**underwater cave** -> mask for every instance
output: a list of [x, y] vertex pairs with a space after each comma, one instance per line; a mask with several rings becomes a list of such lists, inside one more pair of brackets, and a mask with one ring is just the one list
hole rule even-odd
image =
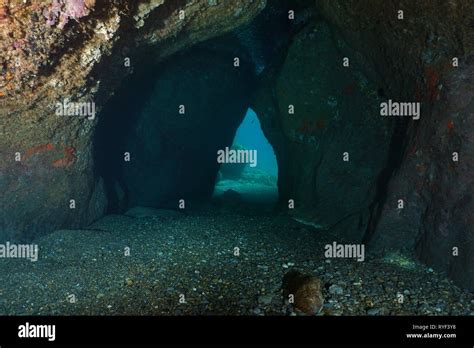
[[[0, 147], [2, 192], [0, 272], [9, 276], [0, 289], [0, 314], [7, 315], [413, 315], [472, 315], [474, 282], [473, 193], [473, 91], [474, 59], [472, 26], [459, 31], [450, 28], [450, 23], [464, 23], [461, 14], [474, 7], [465, 2], [441, 19], [442, 3], [431, 6], [402, 1], [406, 12], [426, 6], [424, 21], [410, 22], [397, 19], [397, 1], [384, 4], [369, 0], [352, 7], [339, 1], [255, 1], [215, 2], [165, 0], [162, 5], [146, 2], [147, 6], [104, 4], [78, 12], [64, 12], [56, 27], [54, 11], [48, 14], [48, 24], [31, 23], [31, 37], [20, 42], [25, 52], [35, 32], [51, 35], [34, 51], [51, 57], [40, 70], [28, 71], [40, 63], [26, 54], [29, 65], [14, 68], [9, 62], [17, 51], [0, 55], [0, 98], [6, 98], [0, 109], [6, 132]], [[56, 101], [94, 103], [98, 111], [95, 117], [51, 115]], [[37, 260], [12, 254], [16, 245], [36, 246]], [[192, 19], [177, 16], [185, 2]], [[64, 294], [72, 294], [80, 300], [72, 306]], [[390, 115], [381, 112], [382, 105], [390, 105]], [[3, 30], [0, 17], [0, 30], [21, 31], [13, 26]]]

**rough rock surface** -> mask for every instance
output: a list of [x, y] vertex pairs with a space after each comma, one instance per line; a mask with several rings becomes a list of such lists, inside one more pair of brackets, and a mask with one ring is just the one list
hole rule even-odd
[[[343, 67], [336, 42], [332, 38], [326, 24], [319, 22], [313, 22], [297, 35], [290, 47], [282, 67], [269, 77], [256, 97], [253, 106], [261, 120], [263, 129], [274, 148], [279, 166], [279, 190], [281, 199], [286, 206], [291, 198], [295, 203], [294, 214], [296, 218], [314, 222], [320, 229], [328, 229], [349, 219], [355, 227], [352, 232], [355, 239], [361, 239], [368, 221], [370, 205], [375, 196], [377, 179], [386, 162], [393, 125], [378, 116], [379, 97], [376, 86], [370, 83], [360, 69]], [[344, 160], [345, 152], [348, 157]]]
[[[375, 76], [387, 96], [396, 100], [422, 102], [421, 121], [409, 121], [402, 129], [404, 141], [394, 142], [401, 154], [399, 170], [386, 171], [386, 185], [382, 185], [379, 189], [381, 199], [375, 207], [365, 239], [373, 250], [399, 249], [406, 246], [412, 252], [415, 248], [420, 259], [438, 270], [446, 273], [464, 287], [474, 289], [473, 265], [474, 245], [471, 213], [474, 209], [472, 167], [473, 169], [472, 144], [473, 130], [472, 63], [474, 52], [474, 3], [462, 1], [401, 1], [389, 2], [378, 0], [367, 2], [322, 0], [317, 3], [318, 9], [332, 24], [335, 31], [343, 36], [355, 55], [362, 55], [377, 72]], [[404, 198], [406, 208], [397, 210], [397, 201]], [[452, 155], [456, 150], [460, 155], [459, 163], [452, 162]], [[453, 67], [453, 58], [459, 58], [459, 67]], [[459, 256], [453, 256], [453, 247], [459, 247]], [[399, 19], [399, 10], [403, 10], [403, 19]]]
[[[389, 184], [387, 202], [382, 211], [377, 232], [371, 242], [377, 250], [389, 249], [416, 248], [416, 252], [420, 259], [436, 269], [446, 271], [458, 282], [469, 288], [474, 290], [474, 231], [472, 227], [474, 223], [474, 203], [472, 197], [474, 190], [474, 144], [473, 140], [474, 128], [474, 64], [452, 72], [443, 82], [443, 93], [429, 117], [421, 119], [416, 138], [410, 139], [408, 146], [409, 150], [405, 156], [402, 166]], [[397, 203], [399, 199], [403, 199], [405, 203], [403, 210], [398, 208]], [[459, 161], [453, 161], [453, 153], [458, 153]]]
[[[26, 239], [63, 227], [75, 227], [83, 225], [101, 216], [105, 210], [106, 200], [101, 179], [94, 176], [94, 166], [92, 162], [92, 139], [97, 119], [92, 120], [76, 117], [62, 117], [54, 114], [56, 102], [96, 102], [97, 112], [125, 75], [131, 73], [142, 57], [152, 57], [155, 61], [210, 37], [224, 33], [250, 20], [266, 5], [264, 0], [250, 2], [244, 0], [211, 2], [199, 0], [184, 1], [174, 0], [108, 2], [80, 1], [2, 1], [0, 3], [0, 118], [1, 126], [0, 149], [0, 184], [2, 195], [0, 239], [13, 238]], [[69, 209], [71, 199], [75, 200], [75, 209]], [[130, 58], [131, 68], [125, 65], [125, 58]], [[22, 161], [15, 161], [16, 152], [20, 154]]]
[[305, 274], [296, 270], [291, 270], [286, 273], [283, 279], [283, 293], [286, 300], [292, 295], [295, 307], [306, 314], [311, 315], [318, 314], [322, 308], [324, 303], [324, 298], [322, 292], [322, 287], [320, 279], [308, 274]]

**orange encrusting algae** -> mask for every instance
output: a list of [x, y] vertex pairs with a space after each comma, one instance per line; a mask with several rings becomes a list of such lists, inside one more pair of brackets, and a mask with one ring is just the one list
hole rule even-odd
[[[76, 158], [76, 151], [74, 147], [64, 145], [60, 147], [62, 147], [63, 157], [55, 160], [52, 163], [53, 166], [57, 168], [67, 168], [71, 166], [75, 162]], [[24, 159], [25, 161], [35, 155], [55, 150], [59, 147], [55, 147], [51, 142], [46, 144], [42, 144], [31, 148], [27, 150]]]
[[65, 146], [64, 147], [64, 157], [54, 161], [52, 165], [57, 168], [62, 167], [68, 168], [69, 167], [75, 162], [76, 157], [75, 153], [75, 149], [73, 147]]

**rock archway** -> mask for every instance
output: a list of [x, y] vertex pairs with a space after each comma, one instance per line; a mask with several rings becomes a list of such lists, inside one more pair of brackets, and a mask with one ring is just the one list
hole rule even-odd
[[[113, 210], [131, 204], [162, 205], [182, 195], [211, 196], [217, 164], [206, 159], [204, 167], [200, 158], [211, 158], [216, 149], [229, 143], [249, 104], [257, 111], [265, 134], [275, 149], [279, 165], [280, 206], [286, 209], [291, 199], [296, 205], [288, 214], [323, 231], [341, 231], [347, 239], [364, 242], [375, 252], [404, 249], [435, 269], [445, 273], [463, 287], [473, 290], [474, 283], [473, 212], [473, 117], [473, 3], [458, 1], [431, 3], [367, 1], [280, 2], [278, 6], [262, 1], [235, 0], [222, 2], [162, 0], [99, 4], [92, 1], [73, 2], [81, 8], [72, 9], [64, 0], [53, 4], [43, 1], [0, 3], [0, 110], [2, 133], [0, 142], [1, 168], [1, 240], [28, 240], [60, 228], [82, 227], [104, 215], [107, 205]], [[389, 100], [422, 103], [420, 120], [381, 118], [379, 104]], [[58, 102], [94, 103], [103, 118], [66, 117], [53, 113]], [[140, 78], [148, 84], [147, 97], [126, 89], [140, 84]], [[243, 60], [240, 70], [229, 70], [228, 63], [237, 56]], [[127, 151], [137, 166], [117, 165]], [[127, 110], [114, 132], [114, 113]], [[189, 58], [178, 55], [192, 46], [195, 54]], [[162, 94], [169, 85], [176, 89], [172, 95]], [[193, 86], [182, 84], [183, 78], [193, 81]], [[214, 41], [196, 44], [227, 33]], [[187, 95], [185, 104], [178, 100]]]

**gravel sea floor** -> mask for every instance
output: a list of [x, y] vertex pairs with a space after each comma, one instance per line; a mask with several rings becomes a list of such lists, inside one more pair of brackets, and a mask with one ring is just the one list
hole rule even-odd
[[39, 247], [39, 259], [36, 263], [23, 259], [0, 259], [0, 314], [5, 315], [303, 315], [284, 301], [281, 288], [283, 275], [292, 267], [319, 277], [324, 284], [325, 305], [320, 315], [474, 315], [473, 295], [460, 289], [443, 276], [403, 255], [390, 255], [383, 258], [366, 257], [365, 262], [358, 262], [354, 259], [324, 259], [324, 245], [334, 242], [334, 236], [297, 222], [285, 215], [259, 210], [251, 212], [220, 207], [187, 214], [154, 214], [147, 211], [137, 217], [122, 215], [109, 215], [83, 230], [60, 230], [34, 241]]

